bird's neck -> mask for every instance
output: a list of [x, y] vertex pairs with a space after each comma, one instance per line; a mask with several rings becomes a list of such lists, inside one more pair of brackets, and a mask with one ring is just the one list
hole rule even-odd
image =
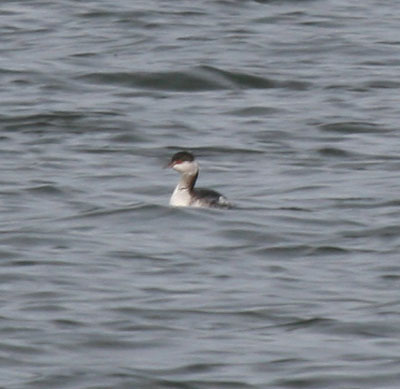
[[187, 173], [182, 173], [180, 177], [180, 180], [177, 186], [178, 191], [179, 190], [186, 190], [191, 193], [193, 189], [199, 174], [197, 169], [196, 171]]

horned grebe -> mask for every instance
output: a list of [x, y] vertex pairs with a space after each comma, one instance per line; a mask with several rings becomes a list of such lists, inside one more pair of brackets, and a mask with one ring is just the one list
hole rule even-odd
[[192, 154], [186, 151], [180, 151], [173, 155], [167, 167], [173, 168], [181, 174], [180, 180], [173, 193], [170, 199], [170, 206], [195, 207], [210, 207], [225, 208], [231, 206], [231, 205], [225, 197], [219, 193], [215, 191], [207, 189], [195, 189], [194, 186], [198, 177], [199, 171], [199, 166]]

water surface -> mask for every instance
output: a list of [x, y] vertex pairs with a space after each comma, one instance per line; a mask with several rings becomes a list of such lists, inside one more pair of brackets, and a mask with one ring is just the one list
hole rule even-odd
[[[159, 1], [67, 1], [3, 1], [0, 7], [2, 46], [0, 50], [0, 149], [1, 157], [0, 178], [0, 335], [1, 386], [9, 388], [58, 388], [398, 388], [400, 354], [399, 175], [399, 49], [397, 3], [368, 0], [356, 5], [345, 1]], [[220, 191], [237, 205], [233, 210], [173, 209], [167, 205], [178, 176], [162, 167], [173, 153], [182, 149], [192, 150], [202, 165], [198, 184]]]

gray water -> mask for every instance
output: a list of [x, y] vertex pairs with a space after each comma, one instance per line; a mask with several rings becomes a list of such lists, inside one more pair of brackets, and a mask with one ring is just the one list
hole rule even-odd
[[[400, 127], [400, 65], [399, 10], [397, 2], [372, 0], [268, 1], [209, 0], [198, 2], [186, 0], [2, 1], [0, 7], [0, 155], [0, 386], [6, 388], [180, 388], [184, 389], [279, 388], [400, 388]], [[184, 149], [193, 151], [202, 167], [198, 185], [219, 190], [236, 205], [230, 210], [169, 208], [167, 201], [178, 179], [177, 172], [161, 169], [174, 152]]]

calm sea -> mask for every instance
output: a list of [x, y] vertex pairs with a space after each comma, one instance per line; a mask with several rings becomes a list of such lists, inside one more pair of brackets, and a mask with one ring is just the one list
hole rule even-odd
[[[0, 10], [0, 387], [10, 389], [95, 389], [301, 389], [398, 389], [400, 385], [400, 68], [399, 8], [397, 1], [344, 1], [156, 0], [28, 1], [2, 0]], [[176, 172], [162, 168], [174, 152], [191, 149], [202, 167], [198, 185], [218, 190], [236, 204], [232, 210], [174, 209], [168, 206], [169, 197], [178, 179]]]

